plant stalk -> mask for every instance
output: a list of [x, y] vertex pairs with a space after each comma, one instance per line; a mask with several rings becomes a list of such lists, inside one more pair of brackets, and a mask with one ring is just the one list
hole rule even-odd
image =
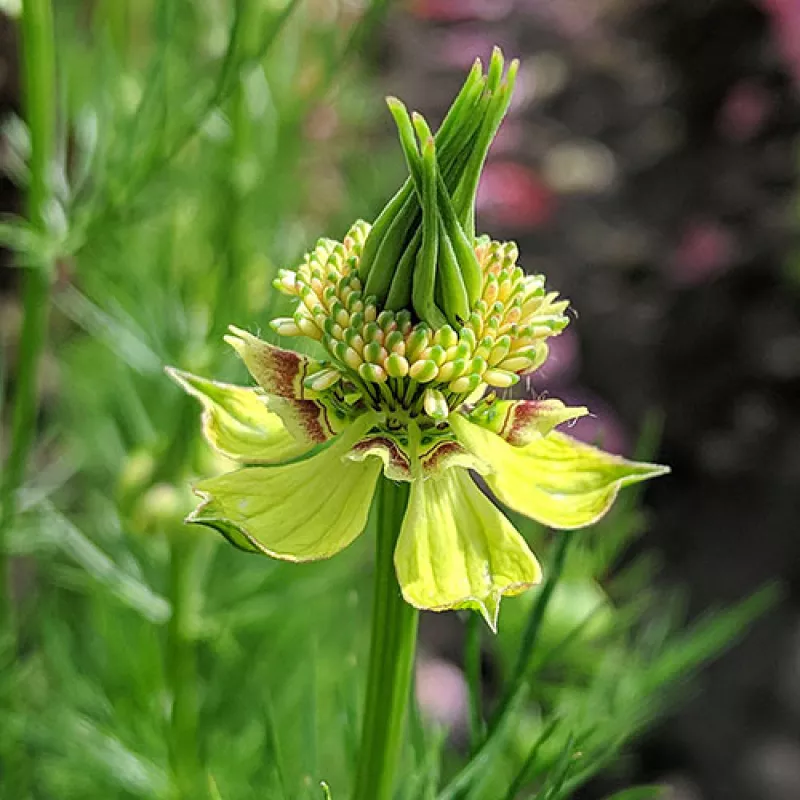
[[[45, 343], [49, 308], [49, 295], [53, 263], [40, 261], [32, 264], [26, 273], [23, 294], [23, 317], [15, 379], [15, 392], [12, 400], [10, 449], [0, 484], [0, 638], [5, 634], [6, 641], [15, 641], [6, 538], [16, 513], [16, 494], [23, 480], [35, 436], [38, 403], [37, 392], [38, 369]], [[27, 213], [31, 225], [42, 233], [46, 230], [46, 208], [49, 197], [50, 171], [55, 139], [55, 49], [51, 0], [24, 0], [22, 18], [23, 50], [23, 77], [26, 115], [31, 144], [30, 177], [27, 198]]]
[[408, 499], [409, 487], [407, 483], [396, 484], [381, 476], [377, 491], [377, 510], [378, 514], [373, 616], [362, 739], [353, 800], [392, 800], [397, 768], [401, 757], [406, 710], [412, 683], [419, 612], [402, 599], [395, 573], [393, 556]]
[[194, 622], [197, 599], [197, 584], [195, 573], [197, 543], [181, 530], [171, 530], [169, 582], [172, 612], [167, 631], [167, 649], [166, 678], [172, 701], [169, 736], [169, 752], [174, 788], [174, 796], [181, 800], [199, 797], [200, 773], [198, 730], [199, 703], [197, 693], [198, 681]]
[[[26, 253], [29, 268], [25, 274], [23, 294], [23, 317], [15, 377], [15, 389], [11, 404], [11, 428], [9, 453], [0, 477], [0, 668], [6, 675], [15, 662], [18, 648], [18, 637], [11, 586], [7, 538], [17, 512], [17, 493], [24, 479], [35, 437], [38, 406], [38, 372], [47, 332], [50, 289], [53, 263]], [[46, 231], [46, 212], [50, 194], [50, 172], [55, 144], [55, 44], [51, 0], [23, 0], [21, 25], [23, 46], [22, 63], [25, 112], [30, 138], [30, 179], [26, 201], [28, 218], [32, 227], [44, 235]], [[0, 773], [11, 797], [26, 797], [28, 793], [27, 761], [22, 747], [11, 738], [4, 740], [0, 758]], [[21, 700], [13, 691], [11, 697], [0, 700], [14, 709]]]

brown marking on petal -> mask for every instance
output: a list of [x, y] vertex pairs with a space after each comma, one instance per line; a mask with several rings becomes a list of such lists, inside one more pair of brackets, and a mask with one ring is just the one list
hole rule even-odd
[[400, 447], [396, 441], [390, 437], [384, 436], [377, 434], [361, 440], [353, 447], [353, 451], [365, 455], [369, 454], [374, 450], [383, 450], [389, 453], [389, 461], [388, 468], [400, 474], [410, 476], [410, 461], [407, 455]]
[[326, 412], [325, 408], [312, 401], [306, 400], [298, 400], [292, 404], [296, 410], [299, 424], [303, 427], [309, 438], [318, 443], [324, 442], [333, 435], [328, 421], [326, 417]]
[[519, 401], [510, 409], [502, 428], [501, 435], [511, 444], [515, 446], [522, 446], [530, 441], [531, 437], [530, 425], [535, 425], [535, 421], [541, 411], [541, 404], [536, 401]]
[[453, 457], [467, 454], [467, 452], [458, 442], [448, 439], [436, 443], [426, 452], [420, 458], [424, 474], [428, 474], [436, 472], [444, 468], [444, 465]]
[[328, 409], [320, 402], [309, 400], [300, 400], [278, 397], [274, 397], [269, 404], [270, 409], [279, 415], [290, 432], [298, 440], [314, 444], [325, 442], [341, 431], [342, 426], [336, 424], [329, 414]]
[[303, 380], [307, 374], [309, 364], [308, 360], [291, 351], [267, 345], [267, 347], [259, 350], [259, 359], [267, 373], [271, 373], [271, 380], [272, 386], [263, 386], [267, 391], [288, 398], [303, 398]]

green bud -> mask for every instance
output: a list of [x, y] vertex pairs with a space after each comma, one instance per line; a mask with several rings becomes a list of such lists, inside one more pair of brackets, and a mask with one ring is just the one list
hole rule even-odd
[[391, 353], [386, 360], [384, 366], [387, 373], [390, 377], [397, 378], [402, 378], [409, 374], [409, 364], [406, 358], [396, 353]]

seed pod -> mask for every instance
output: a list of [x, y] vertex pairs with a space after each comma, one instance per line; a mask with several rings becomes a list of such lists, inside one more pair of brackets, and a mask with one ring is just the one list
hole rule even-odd
[[421, 203], [423, 210], [423, 228], [422, 243], [413, 275], [412, 290], [412, 304], [417, 315], [435, 329], [445, 325], [447, 320], [436, 304], [434, 299], [437, 280], [437, 264], [439, 244], [438, 227], [438, 216], [436, 208], [436, 175], [435, 152], [433, 140], [429, 140], [423, 145], [422, 194]]
[[468, 320], [470, 313], [470, 306], [463, 275], [456, 257], [451, 241], [440, 223], [439, 228], [439, 268], [437, 274], [437, 289], [441, 292], [442, 302], [442, 310], [449, 321], [459, 328]]

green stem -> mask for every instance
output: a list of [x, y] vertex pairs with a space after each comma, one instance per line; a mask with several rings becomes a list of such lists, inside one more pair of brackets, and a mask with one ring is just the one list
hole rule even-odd
[[[0, 668], [5, 675], [16, 660], [17, 646], [17, 629], [11, 594], [7, 538], [17, 512], [17, 492], [23, 481], [35, 437], [38, 405], [37, 380], [48, 325], [49, 295], [53, 265], [51, 261], [34, 261], [26, 273], [23, 294], [23, 317], [12, 406], [10, 448], [0, 481]], [[23, 46], [23, 78], [25, 109], [31, 144], [30, 181], [27, 197], [27, 212], [30, 224], [42, 234], [46, 233], [45, 215], [50, 192], [50, 173], [55, 141], [55, 46], [51, 0], [23, 0], [22, 30]], [[27, 759], [22, 748], [9, 737], [3, 740], [0, 769], [10, 796], [23, 798], [28, 795]], [[19, 704], [20, 698], [14, 692], [8, 701], [12, 709]]]
[[353, 800], [389, 800], [393, 795], [394, 781], [402, 749], [406, 707], [411, 686], [417, 635], [418, 611], [403, 601], [396, 579], [393, 560], [395, 547], [408, 499], [409, 487], [407, 483], [397, 484], [381, 477], [377, 492], [377, 508], [378, 514], [374, 604], [366, 697], [361, 747]]
[[170, 759], [174, 784], [174, 797], [182, 800], [199, 797], [200, 773], [198, 734], [198, 712], [196, 651], [193, 624], [197, 599], [195, 573], [197, 549], [196, 542], [179, 529], [170, 532], [170, 597], [172, 612], [167, 633], [167, 682], [172, 700], [169, 741]]
[[[16, 495], [24, 477], [36, 431], [38, 367], [46, 338], [52, 263], [34, 263], [26, 273], [23, 300], [24, 315], [21, 332], [12, 410], [10, 451], [5, 465], [0, 494], [0, 637], [4, 632], [7, 640], [15, 641], [12, 603], [10, 598], [6, 538], [16, 513]], [[55, 121], [55, 61], [52, 11], [49, 0], [24, 0], [22, 20], [23, 42], [23, 72], [27, 121], [31, 139], [30, 182], [27, 199], [27, 209], [30, 223], [43, 234], [46, 228], [45, 214], [49, 193], [49, 176], [54, 147]]]

